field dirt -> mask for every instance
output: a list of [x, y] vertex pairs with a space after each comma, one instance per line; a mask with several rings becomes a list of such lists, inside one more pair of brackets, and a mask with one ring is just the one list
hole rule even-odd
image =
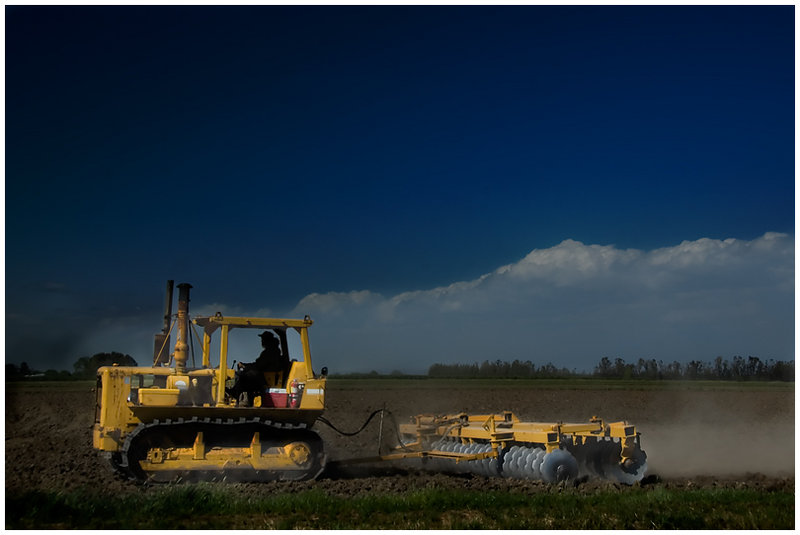
[[[524, 387], [432, 389], [428, 387], [376, 388], [372, 387], [337, 389], [332, 384], [328, 391], [326, 418], [343, 431], [356, 431], [373, 411], [385, 406], [400, 423], [417, 413], [443, 414], [463, 411], [483, 413], [511, 410], [523, 420], [582, 422], [597, 414], [607, 421], [626, 420], [638, 426], [642, 436], [642, 445], [648, 456], [648, 474], [643, 483], [686, 488], [742, 488], [794, 491], [794, 390], [742, 388], [738, 390], [580, 390]], [[91, 430], [94, 419], [95, 396], [89, 387], [75, 391], [63, 389], [7, 387], [5, 413], [5, 495], [31, 490], [71, 491], [78, 490], [114, 495], [147, 491], [151, 488], [115, 478], [99, 453], [92, 449]], [[552, 492], [554, 486], [535, 481], [423, 472], [411, 466], [386, 465], [328, 471], [315, 481], [229, 484], [231, 493], [282, 493], [316, 489], [332, 495], [347, 496], [402, 492], [427, 488], [453, 488], [523, 492]], [[359, 436], [346, 437], [319, 423], [315, 427], [326, 443], [329, 461], [376, 454], [379, 423], [376, 417]], [[580, 492], [625, 488], [610, 482], [589, 479], [577, 485]], [[392, 438], [388, 419], [383, 438]]]

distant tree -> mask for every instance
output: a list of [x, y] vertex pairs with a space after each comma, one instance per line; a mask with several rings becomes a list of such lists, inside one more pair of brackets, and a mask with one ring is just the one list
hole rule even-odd
[[49, 369], [44, 372], [44, 377], [41, 379], [48, 381], [62, 381], [74, 379], [68, 371], [64, 370], [59, 371], [54, 369]]
[[747, 376], [754, 378], [761, 378], [764, 374], [764, 366], [761, 360], [757, 357], [749, 356], [747, 363]]
[[745, 377], [746, 373], [746, 366], [744, 358], [740, 356], [734, 356], [733, 361], [731, 367], [731, 375], [733, 379], [737, 380], [741, 380]]
[[702, 362], [695, 360], [693, 360], [686, 366], [685, 373], [687, 379], [696, 379], [700, 378], [703, 373], [704, 367]]
[[650, 359], [647, 363], [647, 377], [653, 379], [662, 379], [662, 375], [659, 371], [659, 363], [654, 359]]
[[[661, 360], [639, 358], [635, 364], [628, 364], [623, 358], [616, 358], [612, 361], [609, 357], [603, 357], [590, 375], [597, 377], [630, 379], [637, 378], [656, 380], [749, 380], [794, 381], [794, 361], [776, 361], [772, 359], [766, 362], [757, 357], [750, 356], [746, 359], [739, 356], [735, 357], [732, 363], [719, 356], [709, 363], [694, 359], [686, 364], [676, 361], [666, 364]], [[517, 359], [510, 363], [498, 359], [494, 361], [485, 360], [480, 364], [433, 364], [429, 367], [428, 376], [460, 378], [475, 377], [500, 378], [560, 378], [586, 376], [585, 373], [565, 368], [558, 368], [550, 362], [538, 367], [530, 361], [523, 362]]]
[[714, 375], [716, 379], [723, 379], [727, 377], [728, 373], [728, 363], [721, 356], [717, 356], [714, 361], [714, 365], [713, 367], [714, 371]]
[[672, 363], [667, 366], [665, 373], [670, 379], [679, 379], [683, 377], [683, 367], [681, 363], [677, 361], [673, 361]]
[[18, 367], [15, 364], [9, 363], [5, 365], [5, 377], [6, 381], [14, 381], [19, 380], [22, 376]]
[[138, 366], [137, 362], [129, 355], [116, 352], [109, 353], [100, 353], [96, 354], [91, 357], [81, 357], [73, 364], [75, 378], [90, 379], [96, 375], [98, 367], [109, 366], [116, 364], [120, 366]]
[[596, 368], [594, 374], [603, 377], [611, 377], [613, 372], [612, 369], [612, 365], [610, 359], [607, 357], [602, 357], [600, 362]]
[[783, 361], [772, 362], [767, 371], [767, 379], [774, 381], [795, 381], [794, 361], [785, 362]]
[[559, 376], [559, 372], [555, 365], [549, 362], [539, 368], [539, 377], [550, 378], [554, 378]]
[[74, 375], [78, 377], [85, 378], [90, 378], [93, 373], [95, 373], [97, 368], [94, 369], [94, 372], [91, 369], [91, 363], [89, 357], [80, 357], [73, 365], [74, 371]]

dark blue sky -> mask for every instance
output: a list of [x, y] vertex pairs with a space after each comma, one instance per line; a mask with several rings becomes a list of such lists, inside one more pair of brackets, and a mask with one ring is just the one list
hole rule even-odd
[[310, 293], [368, 290], [386, 295], [472, 279], [565, 239], [648, 250], [703, 238], [752, 240], [768, 232], [794, 233], [794, 6], [542, 7], [433, 7], [429, 6], [75, 7], [6, 6], [6, 360], [17, 362], [24, 347], [32, 361], [53, 359], [72, 364], [86, 328], [98, 328], [100, 318], [154, 310], [153, 331], [158, 330], [164, 280], [191, 281], [201, 302], [286, 310]]

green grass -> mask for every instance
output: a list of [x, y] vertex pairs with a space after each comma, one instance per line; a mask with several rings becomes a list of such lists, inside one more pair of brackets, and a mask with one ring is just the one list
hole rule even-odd
[[550, 492], [532, 495], [509, 493], [428, 489], [396, 495], [388, 494], [348, 498], [336, 497], [314, 490], [291, 494], [263, 495], [231, 495], [223, 488], [200, 484], [165, 487], [119, 497], [102, 496], [85, 491], [67, 494], [32, 491], [19, 496], [6, 497], [6, 529], [417, 529], [790, 529], [794, 527], [794, 493], [747, 490], [681, 490], [634, 488], [583, 495], [571, 489], [553, 488]]

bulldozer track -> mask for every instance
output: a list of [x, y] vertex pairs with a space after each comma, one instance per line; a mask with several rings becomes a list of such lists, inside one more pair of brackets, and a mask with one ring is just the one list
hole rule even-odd
[[[298, 424], [278, 422], [260, 418], [202, 418], [194, 417], [190, 419], [168, 419], [142, 423], [127, 436], [120, 451], [111, 454], [108, 458], [113, 469], [124, 478], [142, 482], [201, 481], [257, 481], [313, 479], [321, 473], [325, 466], [326, 458], [321, 438], [304, 423]], [[143, 468], [140, 462], [146, 458], [149, 450], [161, 448], [190, 448], [198, 432], [202, 432], [213, 447], [247, 447], [254, 433], [259, 433], [264, 444], [270, 447], [280, 447], [293, 442], [301, 441], [309, 446], [310, 454], [304, 463], [307, 467], [290, 470], [277, 468], [269, 469], [256, 469], [247, 465], [234, 465], [212, 470], [188, 469], [149, 471]]]

